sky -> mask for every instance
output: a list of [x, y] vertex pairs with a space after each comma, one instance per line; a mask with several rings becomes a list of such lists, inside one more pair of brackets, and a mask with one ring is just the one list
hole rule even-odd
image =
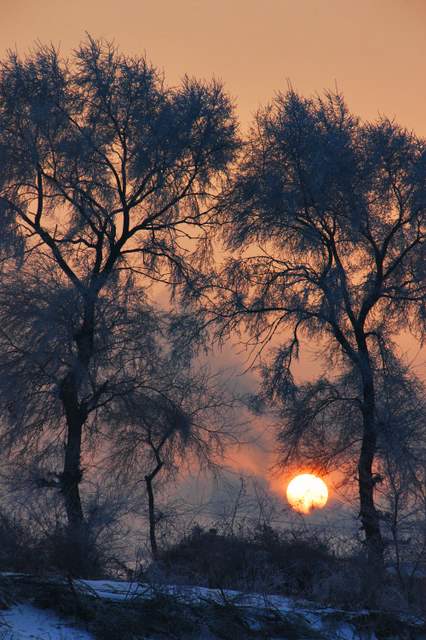
[[246, 125], [259, 105], [271, 99], [275, 91], [285, 88], [288, 81], [301, 93], [310, 94], [337, 86], [344, 94], [352, 110], [364, 118], [373, 119], [380, 113], [396, 118], [401, 124], [426, 137], [426, 85], [424, 78], [426, 55], [426, 2], [421, 0], [269, 0], [39, 0], [0, 0], [0, 55], [10, 48], [25, 52], [38, 40], [58, 44], [67, 55], [89, 31], [92, 36], [113, 39], [127, 53], [146, 53], [153, 63], [163, 69], [169, 82], [175, 83], [185, 74], [208, 78], [214, 75], [223, 80], [236, 101], [242, 122]]
[[[88, 32], [93, 36], [114, 40], [123, 52], [130, 54], [145, 53], [156, 66], [163, 70], [168, 84], [175, 84], [185, 75], [207, 78], [214, 76], [222, 80], [235, 101], [243, 129], [247, 128], [257, 109], [290, 83], [299, 92], [309, 95], [336, 88], [343, 93], [351, 110], [364, 119], [373, 120], [380, 114], [386, 115], [426, 138], [426, 0], [89, 0], [0, 0], [0, 57], [10, 48], [25, 53], [38, 41], [59, 46], [64, 55], [69, 55]], [[247, 471], [262, 472], [267, 466], [261, 453], [253, 451], [241, 455], [240, 460]], [[418, 346], [405, 336], [402, 342], [412, 358], [416, 357], [416, 366], [424, 371], [425, 356], [418, 353]], [[314, 361], [305, 358], [301, 372], [308, 376]]]

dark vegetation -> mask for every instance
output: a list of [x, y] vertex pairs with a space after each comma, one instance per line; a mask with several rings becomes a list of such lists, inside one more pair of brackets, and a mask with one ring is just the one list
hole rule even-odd
[[162, 553], [159, 559], [159, 565], [172, 582], [183, 581], [187, 584], [195, 584], [213, 588], [240, 589], [244, 591], [256, 591], [308, 597], [313, 595], [320, 583], [337, 569], [338, 561], [328, 550], [326, 544], [318, 540], [296, 534], [290, 538], [278, 533], [268, 526], [264, 526], [253, 531], [238, 535], [222, 534], [213, 529], [204, 531], [197, 526], [191, 533], [178, 543]]
[[[137, 572], [113, 562], [107, 547], [91, 546], [95, 561], [91, 569], [93, 578], [127, 578], [151, 592], [144, 596], [131, 596], [123, 601], [110, 601], [100, 598], [95, 591], [71, 577], [64, 560], [70, 551], [64, 545], [63, 532], [37, 538], [34, 533], [2, 517], [3, 552], [0, 559], [0, 571], [13, 572], [0, 575], [0, 601], [5, 608], [18, 601], [27, 601], [37, 607], [55, 610], [59, 615], [90, 631], [97, 640], [145, 640], [149, 638], [197, 639], [205, 637], [211, 640], [286, 638], [334, 638], [340, 622], [350, 623], [359, 634], [374, 632], [379, 639], [387, 640], [395, 637], [420, 638], [426, 629], [421, 620], [425, 611], [426, 581], [419, 577], [404, 591], [395, 575], [389, 574], [381, 583], [379, 592], [373, 583], [361, 547], [357, 553], [338, 554], [330, 548], [328, 540], [310, 536], [301, 531], [290, 533], [275, 530], [267, 524], [235, 533], [197, 527], [175, 544], [162, 551], [156, 560]], [[310, 626], [302, 611], [280, 611], [268, 598], [271, 594], [289, 597], [302, 609], [317, 611], [324, 623], [321, 632]], [[217, 590], [216, 600], [212, 601], [206, 596], [193, 601], [188, 594], [194, 585]], [[244, 594], [256, 594], [257, 602], [244, 603]], [[172, 595], [166, 591], [170, 584], [177, 586], [177, 593]]]
[[338, 553], [331, 548], [331, 540], [325, 537], [311, 536], [303, 531], [286, 532], [275, 530], [267, 525], [235, 534], [220, 533], [216, 530], [203, 530], [197, 527], [191, 533], [162, 554], [158, 562], [144, 574], [144, 579], [158, 579], [175, 584], [199, 585], [211, 588], [230, 589], [263, 594], [278, 594], [314, 601], [324, 605], [347, 609], [368, 607], [373, 601], [377, 608], [392, 610], [411, 606], [422, 609], [426, 590], [426, 583], [420, 578], [405, 582], [403, 590], [396, 576], [390, 574], [381, 578], [380, 589], [371, 579], [369, 568], [361, 548], [351, 553]]
[[[369, 575], [361, 556], [338, 557], [329, 550], [324, 542], [299, 536], [291, 539], [265, 526], [251, 535], [227, 535], [197, 527], [193, 532], [167, 551], [139, 577], [149, 594], [129, 597], [123, 601], [101, 599], [92, 588], [76, 580], [55, 576], [22, 574], [0, 576], [1, 604], [7, 607], [17, 601], [29, 601], [36, 607], [54, 610], [62, 617], [91, 632], [96, 640], [140, 640], [168, 638], [178, 640], [198, 640], [203, 637], [212, 640], [265, 640], [273, 638], [324, 640], [337, 637], [340, 622], [351, 625], [361, 639], [374, 632], [379, 640], [390, 640], [394, 638], [422, 638], [426, 627], [407, 604], [389, 597], [397, 585], [391, 578], [382, 585], [376, 608], [365, 608], [371, 602], [368, 583]], [[302, 610], [279, 610], [267, 596], [272, 593], [292, 596]], [[206, 596], [193, 599], [183, 585], [202, 585], [216, 589], [217, 598], [213, 601]], [[418, 582], [416, 608], [419, 614], [424, 607], [424, 585]], [[303, 610], [322, 619], [322, 631], [311, 626]], [[167, 592], [167, 584], [179, 583], [183, 590], [172, 595]], [[244, 592], [256, 594], [257, 602], [244, 602]]]
[[[75, 553], [75, 541], [70, 538], [66, 528], [59, 525], [49, 533], [44, 533], [26, 519], [11, 518], [2, 514], [0, 524], [0, 538], [2, 543], [0, 553], [0, 572], [26, 572], [36, 575], [74, 575], [81, 568], [76, 564], [79, 558]], [[110, 554], [112, 550], [96, 539], [96, 533], [92, 531], [84, 541], [78, 541], [78, 544], [85, 544], [87, 564], [83, 569], [93, 577], [101, 577], [117, 573], [118, 564]]]

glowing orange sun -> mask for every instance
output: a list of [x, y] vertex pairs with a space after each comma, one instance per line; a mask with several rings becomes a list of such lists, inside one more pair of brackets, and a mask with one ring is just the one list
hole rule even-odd
[[295, 476], [288, 485], [287, 490], [287, 499], [292, 508], [299, 512], [307, 514], [312, 510], [316, 508], [322, 508], [326, 505], [328, 498], [328, 491], [327, 486], [323, 480], [315, 475], [306, 473]]

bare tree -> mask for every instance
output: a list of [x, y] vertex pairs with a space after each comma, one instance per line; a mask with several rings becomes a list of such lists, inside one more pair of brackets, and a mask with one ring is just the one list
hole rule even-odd
[[[277, 96], [273, 103], [258, 113], [248, 139], [232, 192], [224, 204], [227, 246], [240, 252], [227, 263], [218, 281], [221, 334], [243, 323], [258, 354], [274, 336], [285, 341], [263, 368], [267, 395], [285, 407], [299, 393], [291, 368], [299, 353], [300, 340], [304, 336], [325, 357], [330, 373], [327, 379], [310, 388], [309, 394], [322, 394], [324, 405], [347, 415], [344, 446], [356, 439], [360, 514], [372, 567], [383, 564], [383, 541], [380, 529], [380, 517], [374, 502], [374, 467], [378, 443], [378, 377], [384, 372], [383, 354], [396, 350], [392, 340], [401, 329], [409, 327], [418, 337], [424, 336], [426, 310], [425, 295], [426, 142], [386, 119], [364, 124], [349, 113], [340, 95], [328, 94], [323, 98], [305, 99], [291, 90]], [[341, 371], [347, 375], [339, 392], [332, 379]], [[361, 422], [360, 432], [352, 427], [355, 413]], [[285, 452], [287, 430], [284, 426], [280, 442]], [[333, 424], [323, 423], [323, 430], [333, 429]]]
[[[209, 256], [208, 230], [213, 223], [214, 198], [237, 148], [236, 125], [230, 101], [218, 82], [205, 83], [185, 78], [177, 88], [167, 88], [160, 73], [144, 58], [123, 56], [112, 45], [89, 39], [77, 49], [71, 62], [61, 59], [53, 47], [41, 47], [23, 60], [13, 53], [0, 65], [0, 206], [4, 228], [10, 228], [21, 243], [28, 273], [39, 269], [41, 264], [62, 278], [63, 289], [76, 306], [69, 354], [56, 369], [56, 396], [49, 391], [56, 413], [66, 426], [64, 462], [60, 479], [69, 525], [78, 530], [84, 519], [79, 489], [82, 474], [80, 461], [83, 432], [90, 412], [109, 395], [109, 379], [94, 376], [94, 356], [102, 317], [101, 300], [113, 295], [132, 280], [125, 274], [133, 273], [133, 286], [146, 290], [157, 280], [173, 287], [190, 282], [202, 260], [208, 266]], [[27, 340], [50, 339], [35, 322], [26, 329]], [[36, 421], [26, 417], [24, 432], [43, 428], [42, 420]], [[44, 315], [58, 311], [53, 300]], [[91, 400], [84, 391], [93, 384]], [[4, 339], [13, 343], [5, 328]], [[53, 420], [51, 405], [45, 410]], [[49, 368], [49, 361], [37, 365]], [[44, 391], [36, 385], [34, 394]]]
[[129, 477], [138, 483], [139, 476], [144, 479], [147, 498], [150, 546], [153, 557], [157, 559], [159, 550], [157, 532], [160, 516], [156, 508], [156, 494], [164, 481], [168, 482], [183, 472], [195, 473], [197, 468], [217, 474], [224, 463], [224, 453], [226, 446], [238, 445], [244, 425], [237, 422], [235, 412], [236, 398], [230, 389], [229, 383], [224, 382], [219, 374], [213, 375], [205, 369], [193, 370], [189, 362], [184, 367], [181, 355], [163, 359], [156, 355], [157, 373], [144, 382], [142, 367], [138, 378], [141, 384], [133, 393], [119, 396], [110, 407], [110, 420], [117, 424], [111, 436], [113, 440], [111, 466], [117, 470], [119, 478]]

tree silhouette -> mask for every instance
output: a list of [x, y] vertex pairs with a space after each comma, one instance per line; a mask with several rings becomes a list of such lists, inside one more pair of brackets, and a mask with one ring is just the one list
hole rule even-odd
[[[123, 56], [112, 45], [89, 38], [76, 51], [71, 62], [61, 59], [56, 49], [42, 46], [24, 60], [12, 53], [0, 66], [0, 206], [3, 227], [18, 240], [28, 273], [46, 264], [66, 286], [78, 312], [73, 318], [71, 357], [62, 362], [55, 383], [66, 430], [64, 464], [60, 479], [69, 525], [77, 531], [84, 519], [79, 490], [82, 434], [91, 408], [84, 391], [91, 386], [96, 405], [102, 403], [108, 391], [108, 379], [97, 381], [92, 367], [99, 333], [101, 299], [113, 295], [128, 283], [145, 290], [157, 280], [174, 288], [191, 281], [201, 263], [208, 264], [209, 250], [207, 232], [213, 221], [212, 205], [237, 148], [236, 125], [230, 101], [218, 82], [200, 82], [186, 77], [177, 88], [167, 88], [160, 73], [144, 58]], [[34, 338], [37, 342], [37, 327], [33, 323]]]
[[[243, 323], [255, 349], [263, 349], [274, 336], [283, 342], [263, 368], [266, 393], [286, 409], [301, 400], [295, 415], [306, 426], [331, 407], [337, 411], [340, 403], [345, 400], [347, 441], [358, 434], [354, 424], [361, 420], [361, 433], [357, 449], [360, 514], [372, 567], [380, 567], [384, 557], [379, 515], [374, 500], [374, 466], [378, 443], [378, 405], [379, 381], [396, 349], [393, 340], [401, 329], [410, 328], [419, 338], [424, 336], [426, 312], [425, 293], [426, 143], [383, 117], [374, 123], [363, 123], [349, 113], [340, 95], [328, 94], [323, 98], [305, 99], [289, 89], [256, 115], [232, 189], [224, 205], [227, 247], [240, 252], [228, 262], [218, 281], [221, 334]], [[291, 368], [299, 353], [301, 337], [308, 338], [328, 360], [329, 376], [306, 389], [296, 387]], [[288, 443], [288, 424], [283, 428], [280, 440], [285, 454]], [[345, 374], [339, 390], [335, 377]], [[332, 423], [322, 425], [325, 432], [334, 428]], [[298, 439], [303, 438], [303, 427], [299, 423]]]

